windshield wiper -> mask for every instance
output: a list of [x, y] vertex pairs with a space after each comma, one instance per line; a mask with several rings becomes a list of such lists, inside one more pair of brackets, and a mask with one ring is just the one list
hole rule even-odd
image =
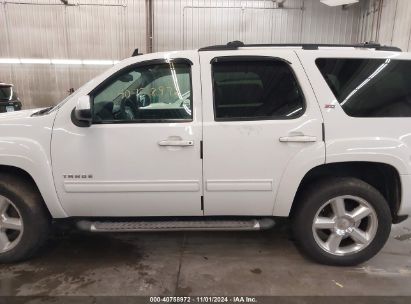
[[45, 108], [39, 111], [32, 114], [31, 116], [38, 116], [42, 115], [47, 114], [54, 108], [54, 106], [50, 106], [50, 107]]

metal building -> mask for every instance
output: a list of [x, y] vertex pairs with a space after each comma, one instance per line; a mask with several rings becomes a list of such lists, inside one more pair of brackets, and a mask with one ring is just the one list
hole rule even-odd
[[189, 49], [236, 40], [252, 43], [314, 42], [319, 43], [353, 43], [361, 41], [377, 41], [398, 46], [406, 50], [411, 48], [410, 34], [411, 29], [407, 19], [411, 12], [411, 2], [406, 0], [384, 0], [363, 1], [355, 5], [330, 7], [317, 0], [225, 0], [99, 0], [95, 1], [85, 0], [27, 0], [23, 1], [2, 0], [0, 7], [0, 81], [14, 83], [26, 108], [45, 106], [57, 103], [65, 97], [71, 88], [75, 89], [117, 61], [130, 56], [135, 47], [144, 52]]

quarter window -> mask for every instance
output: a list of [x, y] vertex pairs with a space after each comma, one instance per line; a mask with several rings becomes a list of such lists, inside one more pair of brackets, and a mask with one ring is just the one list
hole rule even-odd
[[220, 121], [229, 120], [257, 120], [280, 119], [290, 119], [298, 117], [302, 115], [304, 111], [304, 99], [300, 88], [288, 63], [284, 61], [275, 59], [261, 60], [240, 59], [223, 57], [225, 58], [218, 58], [212, 64], [215, 119]]
[[411, 61], [384, 59], [350, 59], [322, 58], [316, 60], [316, 64], [344, 111], [349, 115], [355, 117], [411, 117]]
[[95, 123], [120, 122], [147, 122], [192, 121], [192, 102], [190, 68], [190, 63], [185, 63], [170, 62], [164, 63], [135, 66], [120, 73], [103, 85], [93, 96], [93, 120]]

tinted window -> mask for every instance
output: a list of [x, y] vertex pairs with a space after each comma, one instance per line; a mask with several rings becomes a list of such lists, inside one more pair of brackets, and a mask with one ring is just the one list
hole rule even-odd
[[154, 122], [183, 121], [192, 120], [192, 104], [190, 70], [190, 65], [187, 63], [164, 63], [140, 66], [128, 70], [120, 73], [106, 83], [94, 94], [93, 103], [93, 122]]
[[411, 61], [405, 61], [385, 59], [326, 59], [317, 59], [316, 63], [322, 74], [341, 106], [348, 115], [355, 117], [411, 117]]
[[241, 60], [225, 60], [218, 60], [212, 64], [213, 74], [214, 106], [216, 120], [228, 120], [281, 119], [288, 119], [300, 116], [304, 110], [304, 103], [302, 93], [292, 72], [289, 66], [286, 62], [278, 60], [263, 60], [259, 61]]

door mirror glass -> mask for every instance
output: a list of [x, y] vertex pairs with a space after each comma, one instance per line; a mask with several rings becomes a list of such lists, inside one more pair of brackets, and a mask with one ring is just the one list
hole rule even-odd
[[149, 95], [148, 94], [140, 93], [142, 94], [138, 94], [137, 96], [139, 107], [146, 107], [150, 105], [151, 104], [151, 100]]
[[77, 101], [77, 104], [74, 110], [74, 116], [77, 121], [81, 126], [90, 126], [92, 121], [90, 99], [89, 95], [86, 95], [79, 97]]

